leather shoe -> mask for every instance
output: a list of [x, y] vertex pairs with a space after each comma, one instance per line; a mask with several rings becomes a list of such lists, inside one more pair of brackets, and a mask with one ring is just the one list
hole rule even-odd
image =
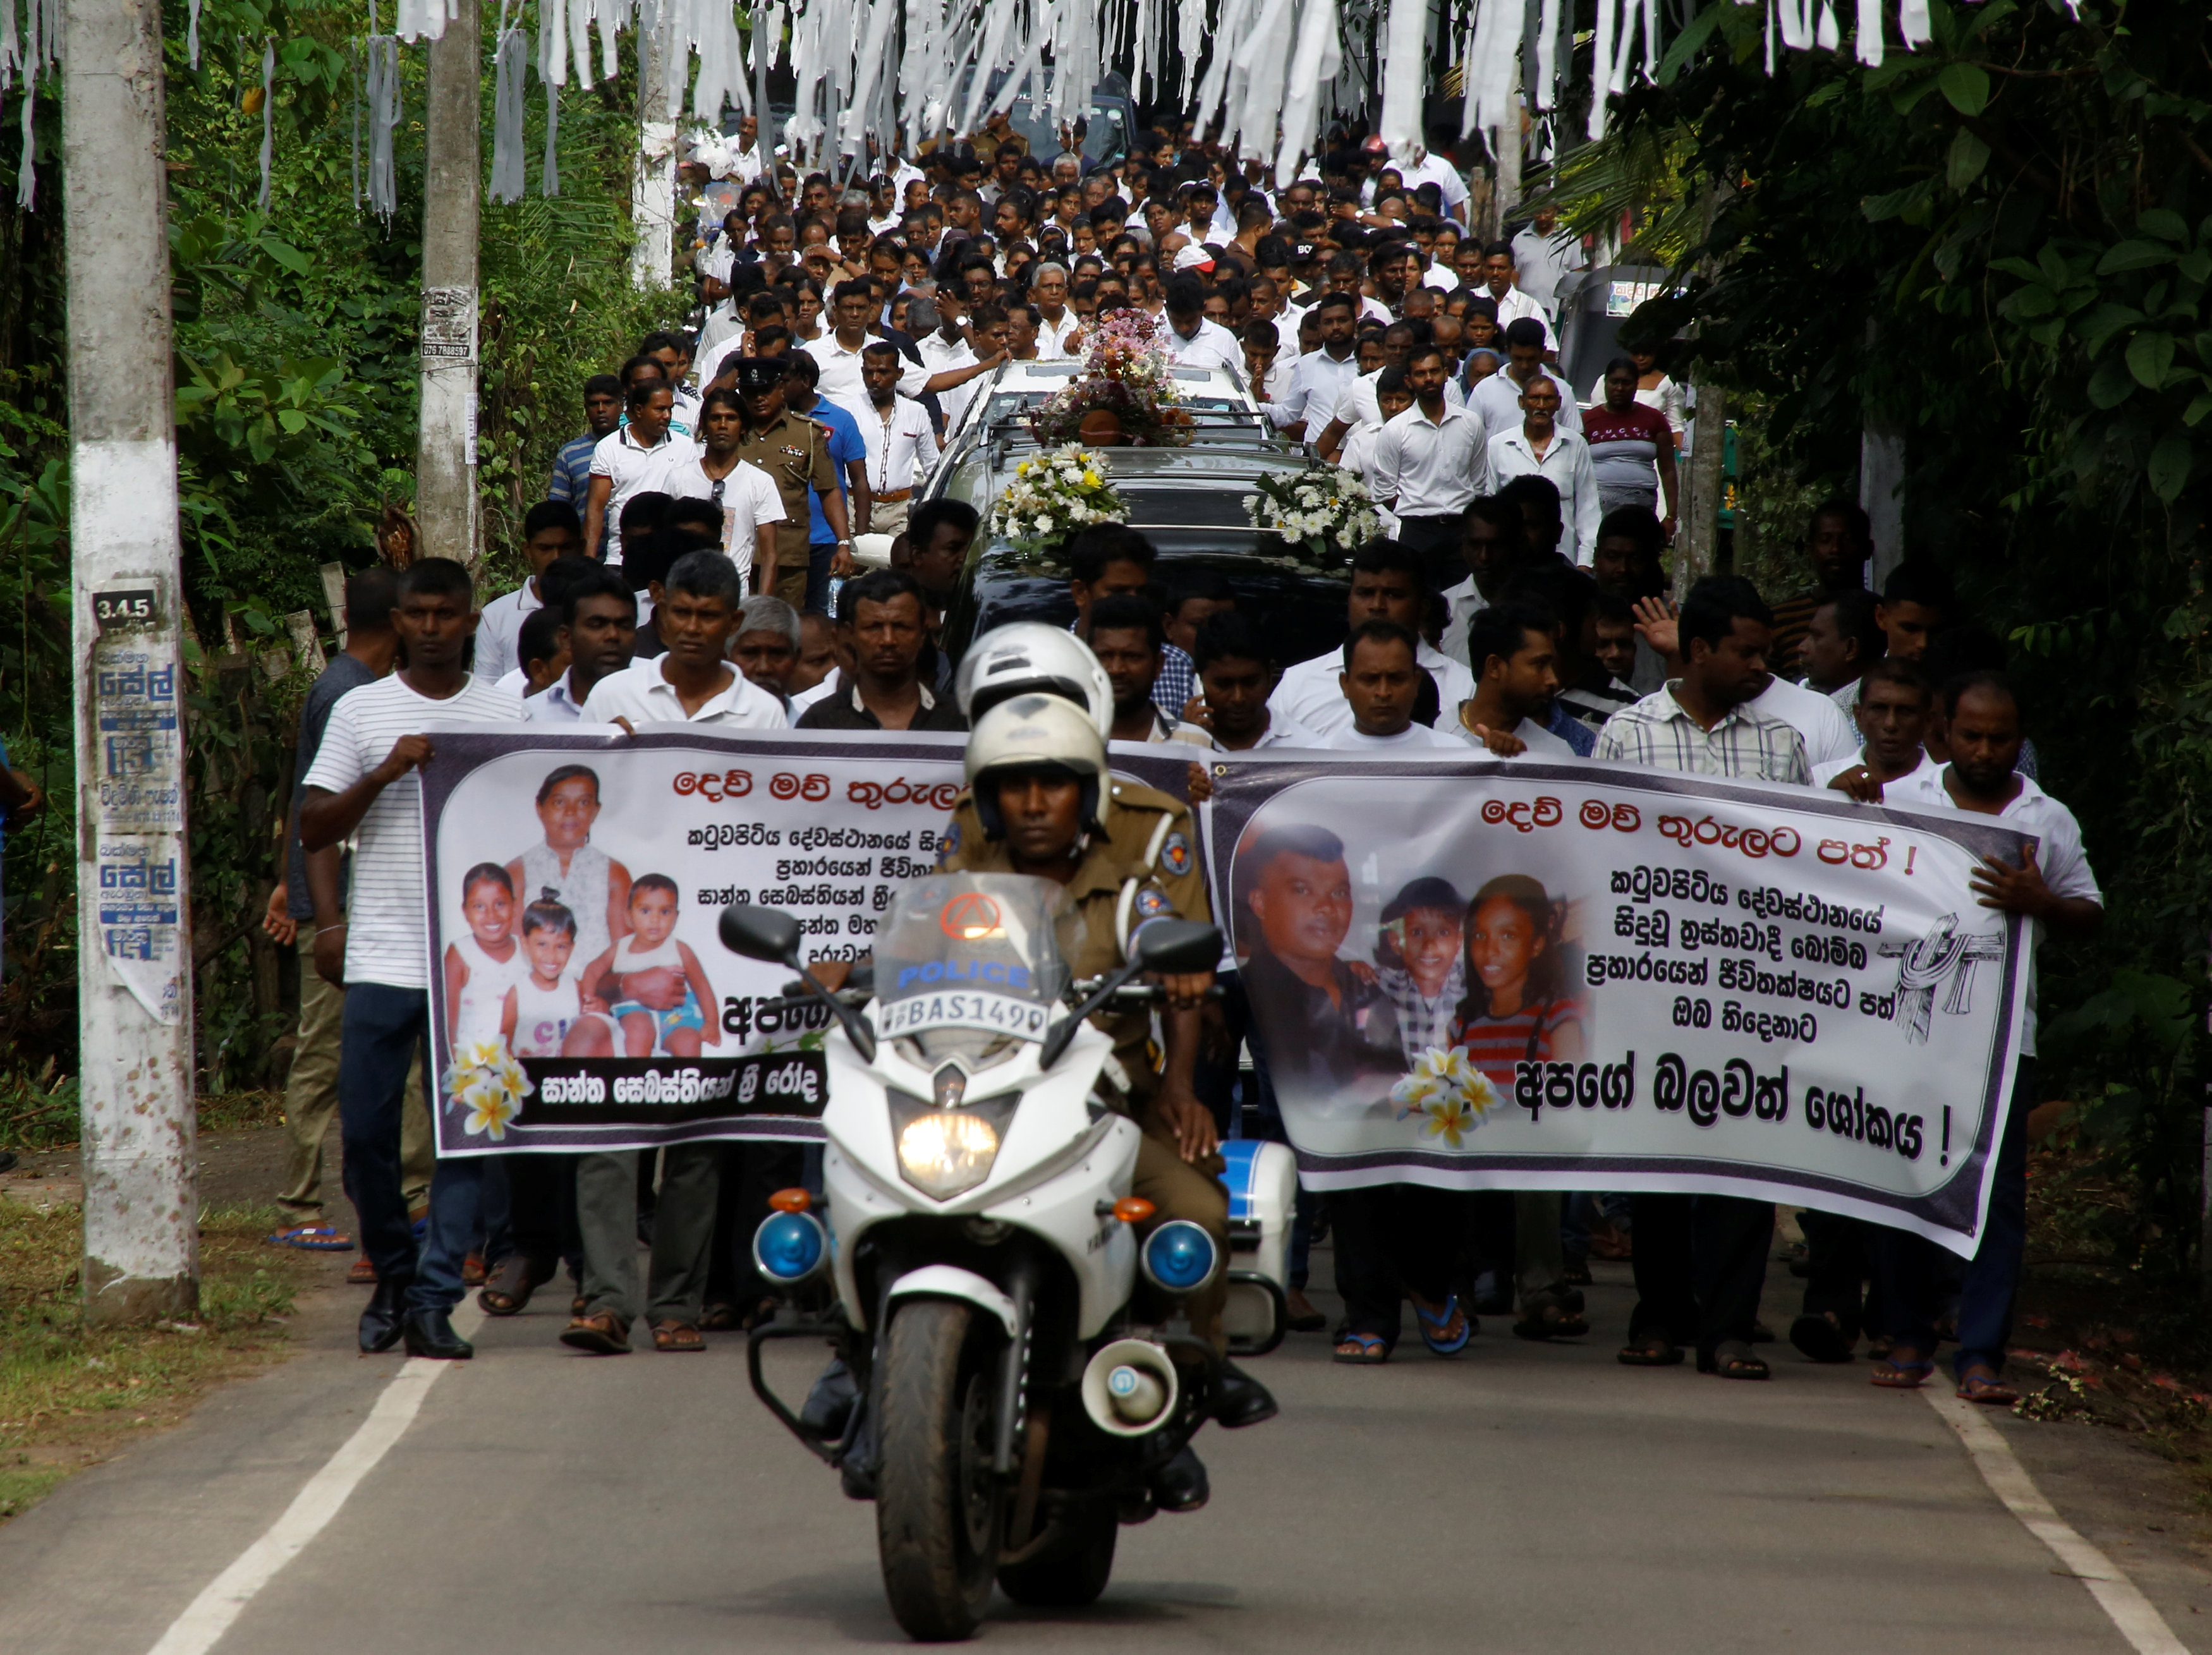
[[400, 1341], [404, 1295], [409, 1283], [404, 1277], [378, 1280], [359, 1323], [359, 1348], [363, 1354], [380, 1354], [388, 1350]]
[[447, 1309], [410, 1312], [403, 1320], [405, 1350], [410, 1356], [441, 1360], [468, 1360], [473, 1356], [473, 1346], [453, 1331]]
[[1264, 1385], [1227, 1361], [1222, 1361], [1214, 1389], [1212, 1418], [1225, 1428], [1237, 1428], [1256, 1424], [1274, 1417], [1279, 1409], [1274, 1399]]
[[1193, 1449], [1187, 1446], [1150, 1477], [1150, 1487], [1157, 1510], [1184, 1514], [1202, 1508], [1210, 1500], [1210, 1483], [1206, 1469]]

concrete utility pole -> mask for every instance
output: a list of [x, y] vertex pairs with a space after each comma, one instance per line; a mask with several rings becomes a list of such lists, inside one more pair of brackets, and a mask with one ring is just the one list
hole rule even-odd
[[1686, 496], [1680, 530], [1680, 554], [1674, 560], [1674, 599], [1679, 604], [1696, 579], [1714, 572], [1718, 548], [1718, 517], [1725, 486], [1727, 393], [1698, 370], [1692, 377], [1696, 407], [1690, 421], [1691, 450], [1688, 460]]
[[[686, 62], [676, 46], [676, 8], [666, 0], [642, 9], [637, 32], [640, 140], [633, 175], [633, 224], [635, 233], [631, 267], [633, 285], [641, 292], [668, 288], [674, 251], [677, 123]], [[763, 135], [763, 148], [771, 143]]]
[[168, 282], [148, 276], [167, 270], [163, 77], [160, 0], [66, 0], [63, 21], [64, 133], [75, 691], [85, 1322], [94, 1328], [195, 1316], [198, 1281], [190, 915], [185, 823], [179, 646], [182, 597]]
[[478, 0], [457, 0], [442, 36], [429, 45], [427, 96], [420, 412], [416, 513], [422, 555], [454, 559], [476, 570], [483, 555], [476, 492], [479, 276], [480, 87]]

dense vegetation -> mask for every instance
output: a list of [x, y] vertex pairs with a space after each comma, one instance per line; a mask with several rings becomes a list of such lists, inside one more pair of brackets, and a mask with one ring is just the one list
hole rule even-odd
[[2091, 1226], [2114, 1261], [2169, 1279], [2197, 1264], [2202, 1112], [2195, 1017], [2212, 908], [2212, 616], [2204, 507], [2212, 468], [2212, 341], [2203, 303], [2212, 276], [2212, 161], [2201, 137], [2212, 109], [2212, 19], [2200, 4], [2081, 0], [2077, 21], [2060, 0], [1930, 1], [1935, 40], [1907, 52], [1891, 29], [1885, 63], [1863, 67], [1852, 50], [1785, 53], [1769, 74], [1756, 8], [1707, 6], [1672, 45], [1658, 84], [1632, 94], [1613, 136], [1562, 168], [1561, 191], [1598, 223], [1625, 205], [1646, 214], [1647, 239], [1690, 278], [1685, 314], [1705, 371], [1767, 413], [1757, 445], [1805, 495], [1854, 492], [1863, 430], [1873, 424], [1906, 436], [1906, 552], [1940, 562], [1966, 593], [1972, 619], [2009, 640], [2048, 786], [2081, 816], [2111, 919], [2096, 947], [2049, 953], [2043, 979], [2046, 1094], [2070, 1099], [2107, 1191]]
[[[403, 116], [394, 144], [398, 207], [387, 224], [354, 203], [357, 7], [326, 0], [206, 0], [199, 64], [188, 64], [185, 0], [167, 9], [170, 246], [185, 580], [193, 626], [191, 762], [195, 944], [203, 1085], [218, 1091], [280, 1074], [292, 991], [257, 922], [272, 881], [289, 773], [291, 721], [308, 673], [266, 652], [289, 643], [283, 618], [308, 609], [328, 638], [319, 565], [369, 562], [380, 512], [412, 499], [422, 171], [423, 52], [403, 51]], [[12, 101], [0, 152], [0, 722], [13, 762], [39, 776], [62, 808], [9, 838], [5, 871], [7, 981], [0, 994], [0, 1140], [75, 1137], [76, 937], [70, 799], [66, 400], [58, 108], [42, 97], [34, 130], [38, 206], [27, 214], [13, 207], [21, 151]], [[627, 79], [566, 94], [559, 124], [562, 197], [483, 209], [483, 366], [479, 453], [491, 583], [514, 568], [514, 526], [541, 491], [552, 451], [580, 427], [581, 379], [617, 361], [642, 329], [667, 324], [670, 300], [640, 296], [627, 286], [629, 167], [635, 143], [635, 85]], [[276, 39], [275, 159], [266, 211], [258, 209], [262, 39]], [[532, 80], [528, 138], [533, 191], [544, 133], [544, 93]]]

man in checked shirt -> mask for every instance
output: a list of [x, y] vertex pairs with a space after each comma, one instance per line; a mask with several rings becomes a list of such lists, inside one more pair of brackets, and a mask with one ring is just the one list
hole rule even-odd
[[[1766, 684], [1773, 615], [1750, 582], [1736, 576], [1707, 576], [1692, 585], [1678, 620], [1682, 674], [1645, 698], [1612, 714], [1598, 737], [1594, 759], [1696, 774], [1809, 785], [1810, 773], [1802, 738], [1789, 723], [1753, 704]], [[1770, 1368], [1751, 1347], [1773, 1224], [1772, 1203], [1733, 1197], [1666, 1193], [1636, 1196], [1634, 1270], [1638, 1299], [1620, 1362], [1656, 1367], [1680, 1362], [1685, 1345], [1694, 1345], [1699, 1370], [1733, 1379], [1765, 1380]]]

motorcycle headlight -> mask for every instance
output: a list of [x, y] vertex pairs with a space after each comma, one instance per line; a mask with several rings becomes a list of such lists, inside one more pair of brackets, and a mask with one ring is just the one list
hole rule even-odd
[[947, 1200], [975, 1186], [988, 1177], [1019, 1096], [1017, 1093], [943, 1108], [910, 1094], [893, 1089], [889, 1094], [892, 1131], [902, 1175], [908, 1183], [937, 1200]]

